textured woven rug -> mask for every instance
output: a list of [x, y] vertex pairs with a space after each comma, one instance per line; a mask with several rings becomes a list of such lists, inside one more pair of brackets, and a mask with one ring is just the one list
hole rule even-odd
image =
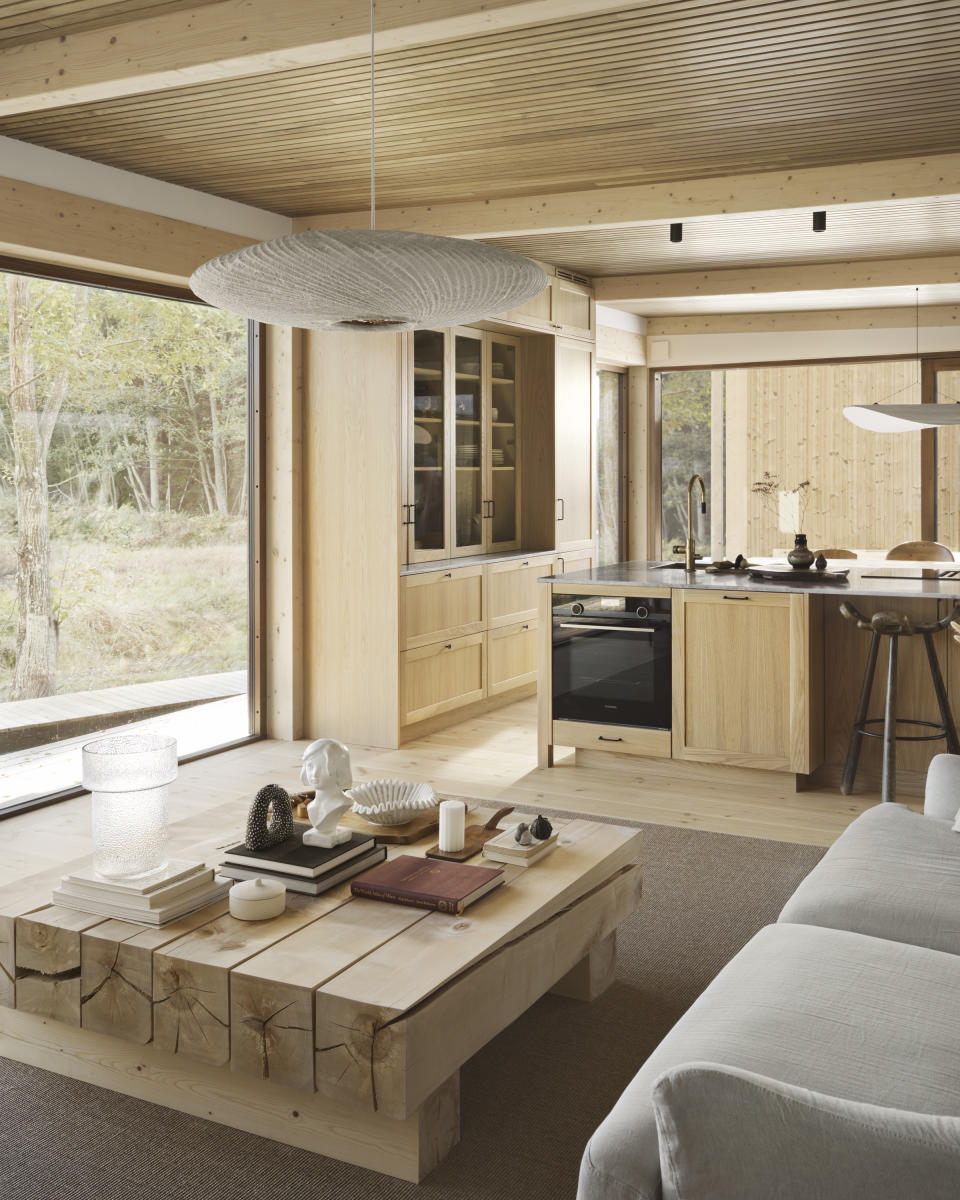
[[464, 1066], [462, 1073], [462, 1139], [443, 1164], [419, 1187], [0, 1058], [0, 1194], [23, 1200], [236, 1200], [240, 1197], [396, 1200], [516, 1200], [561, 1200], [574, 1197], [580, 1156], [587, 1139], [650, 1051], [727, 961], [762, 926], [775, 920], [784, 902], [824, 852], [820, 848], [653, 825], [644, 826], [644, 895], [641, 910], [620, 928], [618, 981], [591, 1006], [547, 995]]

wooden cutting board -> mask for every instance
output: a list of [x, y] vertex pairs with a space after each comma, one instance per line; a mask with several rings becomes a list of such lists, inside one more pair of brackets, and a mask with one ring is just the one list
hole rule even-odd
[[400, 825], [380, 825], [369, 822], [351, 810], [344, 814], [338, 824], [353, 831], [374, 835], [380, 843], [386, 844], [405, 845], [415, 842], [439, 829], [439, 808], [434, 808], [419, 814], [410, 821]]

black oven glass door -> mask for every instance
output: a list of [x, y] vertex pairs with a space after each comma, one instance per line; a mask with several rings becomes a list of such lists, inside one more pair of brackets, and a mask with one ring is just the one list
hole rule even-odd
[[669, 730], [672, 716], [670, 611], [652, 614], [645, 620], [632, 620], [612, 614], [593, 624], [590, 617], [573, 615], [567, 606], [554, 614], [552, 668], [553, 718], [558, 719]]

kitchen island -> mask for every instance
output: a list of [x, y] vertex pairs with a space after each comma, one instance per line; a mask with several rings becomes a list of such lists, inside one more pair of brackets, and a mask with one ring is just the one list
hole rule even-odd
[[[870, 638], [842, 617], [839, 604], [846, 598], [867, 616], [886, 608], [925, 618], [948, 613], [960, 600], [960, 565], [878, 561], [830, 562], [830, 568], [850, 570], [845, 582], [800, 582], [790, 577], [761, 581], [743, 573], [687, 572], [682, 565], [634, 561], [541, 579], [539, 703], [539, 762], [552, 766], [555, 746], [744, 767], [793, 774], [799, 786], [813, 774], [820, 785], [838, 783], [859, 695]], [[922, 638], [903, 638], [900, 651], [899, 715], [936, 721], [938, 712]], [[898, 782], [905, 792], [917, 792], [930, 757], [944, 748], [943, 742], [907, 743], [898, 746]], [[960, 653], [948, 633], [936, 636], [938, 660], [955, 710], [960, 692]], [[661, 693], [668, 686], [670, 703], [640, 709], [640, 724], [621, 699]], [[865, 786], [879, 776], [878, 743], [864, 746], [861, 776]], [[605, 649], [608, 666], [596, 665], [605, 626], [616, 628], [621, 647]], [[870, 715], [882, 712], [884, 662], [882, 657]], [[669, 661], [664, 665], [664, 637], [669, 637]]]

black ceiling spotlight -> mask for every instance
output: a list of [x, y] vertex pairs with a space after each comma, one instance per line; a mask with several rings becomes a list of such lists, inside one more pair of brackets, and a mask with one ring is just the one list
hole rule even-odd
[[680, 243], [683, 239], [683, 225], [679, 222], [670, 223], [670, 230], [669, 235], [671, 243]]
[[827, 217], [826, 211], [820, 210], [812, 212], [812, 228], [814, 232], [822, 232], [826, 231]]

